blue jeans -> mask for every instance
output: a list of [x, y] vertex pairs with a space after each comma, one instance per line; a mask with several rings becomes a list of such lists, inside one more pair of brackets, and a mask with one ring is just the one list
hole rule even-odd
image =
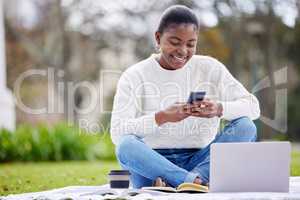
[[146, 186], [151, 186], [153, 181], [158, 177], [162, 177], [167, 183], [175, 187], [184, 182], [193, 182], [196, 177], [198, 177], [205, 183], [209, 182], [210, 147], [211, 143], [239, 142], [255, 142], [257, 136], [255, 124], [248, 117], [242, 117], [231, 121], [231, 122], [226, 125], [222, 131], [218, 133], [213, 141], [205, 147], [201, 149], [153, 149], [148, 146], [139, 138], [134, 135], [127, 135], [123, 136], [119, 144], [116, 148], [116, 152], [117, 158], [122, 168], [130, 171], [131, 175], [130, 180], [134, 188], [140, 188]]

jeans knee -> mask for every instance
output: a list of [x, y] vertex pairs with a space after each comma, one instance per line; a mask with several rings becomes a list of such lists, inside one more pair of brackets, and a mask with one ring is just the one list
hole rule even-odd
[[132, 151], [135, 145], [136, 145], [139, 140], [139, 138], [137, 136], [133, 135], [124, 135], [120, 140], [119, 144], [116, 147], [116, 155], [119, 160], [119, 161], [123, 162], [125, 157]]
[[246, 139], [247, 140], [251, 141], [255, 141], [257, 137], [257, 129], [255, 124], [254, 123], [250, 118], [246, 117], [243, 117], [236, 119], [231, 123], [234, 123], [235, 130], [236, 134], [237, 134], [242, 137]]

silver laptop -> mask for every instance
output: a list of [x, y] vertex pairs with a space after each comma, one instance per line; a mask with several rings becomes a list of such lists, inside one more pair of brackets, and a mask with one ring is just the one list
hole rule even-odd
[[289, 183], [290, 163], [291, 147], [289, 142], [258, 142], [256, 143], [215, 143], [211, 145], [210, 154], [210, 192], [289, 192]]

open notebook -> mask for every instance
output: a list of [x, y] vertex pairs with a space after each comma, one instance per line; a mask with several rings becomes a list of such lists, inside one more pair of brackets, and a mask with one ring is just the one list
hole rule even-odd
[[120, 196], [133, 196], [144, 193], [145, 194], [149, 194], [155, 196], [159, 195], [159, 196], [163, 195], [167, 195], [167, 193], [207, 193], [208, 191], [208, 187], [206, 186], [190, 183], [181, 183], [177, 188], [169, 187], [144, 187], [140, 189], [115, 189], [107, 188], [102, 190], [98, 190], [94, 192], [82, 194], [81, 196], [92, 195], [99, 195], [103, 196], [107, 195]]
[[181, 183], [177, 188], [169, 187], [144, 187], [141, 189], [146, 190], [151, 190], [164, 192], [183, 193], [205, 193], [209, 192], [209, 190], [207, 186], [191, 183]]

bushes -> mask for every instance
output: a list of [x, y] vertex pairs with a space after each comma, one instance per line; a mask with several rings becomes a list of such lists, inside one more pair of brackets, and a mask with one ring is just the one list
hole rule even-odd
[[114, 146], [110, 140], [110, 136], [108, 132], [93, 134], [88, 133], [76, 127], [72, 127], [65, 124], [59, 124], [52, 127], [49, 127], [45, 125], [40, 125], [36, 127], [32, 127], [28, 125], [23, 125], [17, 128], [17, 129], [14, 133], [4, 129], [0, 130], [0, 162], [17, 161], [49, 161], [72, 160], [89, 160], [102, 159], [111, 160], [115, 159], [114, 152]]

